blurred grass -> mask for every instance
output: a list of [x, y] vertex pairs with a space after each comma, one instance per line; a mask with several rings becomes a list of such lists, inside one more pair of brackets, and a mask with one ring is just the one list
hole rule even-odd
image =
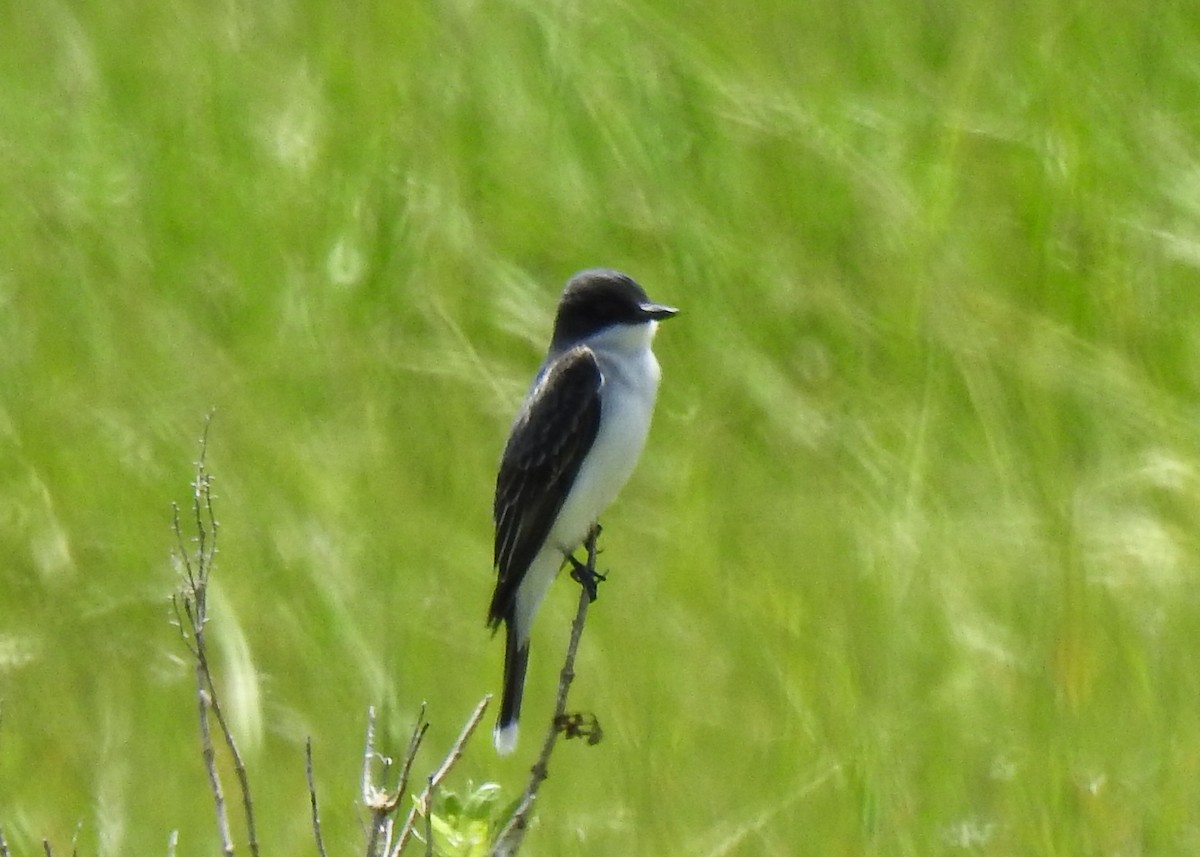
[[[185, 500], [203, 414], [216, 408], [210, 453], [222, 529], [213, 636], [251, 767], [265, 846], [279, 854], [309, 849], [302, 756], [312, 734], [330, 848], [358, 849], [353, 803], [366, 705], [380, 704], [391, 746], [400, 748], [422, 699], [430, 702], [432, 749], [446, 746], [475, 700], [496, 686], [501, 651], [481, 627], [490, 582], [490, 480], [512, 409], [540, 356], [559, 285], [572, 270], [599, 263], [623, 268], [685, 313], [660, 334], [664, 389], [647, 459], [606, 521], [605, 561], [615, 573], [585, 635], [575, 703], [600, 715], [608, 738], [597, 750], [563, 746], [545, 793], [531, 854], [1193, 854], [1200, 845], [1197, 543], [1200, 188], [1195, 100], [1200, 13], [1186, 2], [1009, 5], [573, 3], [310, 6], [167, 3], [40, 4], [0, 11], [0, 377], [0, 697], [0, 822], [16, 854], [79, 837], [81, 854], [157, 853], [178, 828], [180, 855], [210, 853], [214, 840], [196, 744], [189, 669], [170, 623], [169, 502]], [[481, 740], [458, 775], [518, 789], [534, 725], [546, 714], [573, 598], [562, 586], [540, 619], [525, 742], [517, 760], [499, 762]]]

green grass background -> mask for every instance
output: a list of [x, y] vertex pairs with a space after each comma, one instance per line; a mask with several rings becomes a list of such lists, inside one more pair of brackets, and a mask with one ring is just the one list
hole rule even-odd
[[[685, 855], [1200, 854], [1200, 536], [1200, 7], [1188, 2], [682, 2], [535, 0], [429, 3], [45, 2], [0, 9], [0, 822], [14, 855], [41, 853], [40, 839], [84, 855], [161, 854], [176, 829], [179, 855], [214, 854], [217, 842], [197, 747], [192, 676], [171, 619], [170, 502], [186, 503], [204, 415], [215, 407], [209, 452], [222, 528], [211, 631], [221, 678], [250, 767], [265, 854], [311, 854], [302, 742], [311, 734], [330, 853], [362, 853], [356, 798], [366, 706], [379, 705], [381, 744], [398, 754], [423, 699], [433, 725], [417, 769], [430, 770], [478, 698], [497, 688], [502, 645], [486, 633], [493, 473], [511, 415], [546, 342], [558, 288], [573, 270], [600, 264], [622, 268], [683, 313], [657, 339], [665, 379], [646, 460], [606, 520], [603, 563], [612, 573], [586, 629], [573, 702], [602, 718], [601, 746], [561, 745], [528, 844], [530, 854]], [[495, 779], [515, 798], [550, 704], [576, 590], [560, 582], [539, 619], [521, 752], [501, 762], [480, 734], [452, 783]]]

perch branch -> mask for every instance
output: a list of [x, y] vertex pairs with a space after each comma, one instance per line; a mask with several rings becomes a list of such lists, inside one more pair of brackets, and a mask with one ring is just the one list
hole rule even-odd
[[[496, 839], [490, 857], [510, 857], [519, 850], [529, 823], [534, 803], [541, 785], [548, 776], [548, 764], [560, 733], [569, 722], [566, 711], [569, 690], [575, 676], [574, 665], [590, 602], [594, 596], [595, 567], [597, 554], [596, 541], [599, 530], [595, 527], [586, 540], [587, 562], [581, 572], [582, 578], [578, 605], [560, 677], [554, 713], [539, 756], [531, 768], [528, 784], [517, 808]], [[587, 580], [592, 580], [592, 589], [588, 586]]]

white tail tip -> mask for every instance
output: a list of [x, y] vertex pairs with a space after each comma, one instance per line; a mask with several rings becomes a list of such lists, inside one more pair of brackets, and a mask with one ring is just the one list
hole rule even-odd
[[512, 753], [516, 747], [518, 734], [518, 726], [516, 722], [512, 722], [503, 726], [497, 725], [494, 730], [493, 735], [494, 746], [499, 755], [506, 756]]

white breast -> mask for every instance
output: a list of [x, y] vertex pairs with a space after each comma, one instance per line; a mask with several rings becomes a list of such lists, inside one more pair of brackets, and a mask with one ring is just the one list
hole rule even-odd
[[589, 530], [627, 482], [645, 445], [660, 379], [660, 368], [650, 348], [655, 324], [615, 327], [590, 342], [604, 379], [601, 391], [601, 421], [600, 430], [548, 541], [563, 552], [577, 549]]

